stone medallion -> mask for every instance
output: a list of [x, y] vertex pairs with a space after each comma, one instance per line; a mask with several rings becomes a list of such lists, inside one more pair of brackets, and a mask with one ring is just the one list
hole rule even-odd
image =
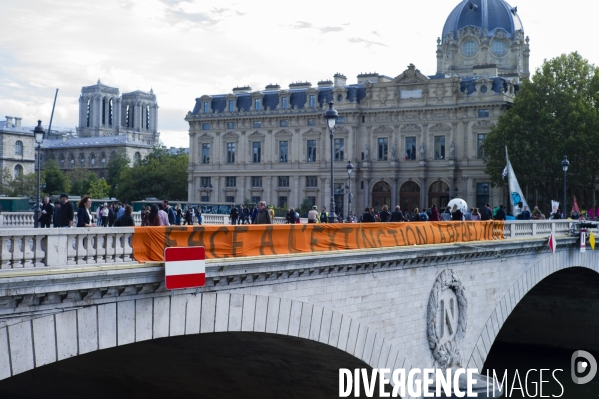
[[465, 295], [465, 289], [459, 275], [451, 269], [446, 269], [438, 275], [429, 297], [427, 320], [427, 331], [429, 346], [435, 360], [435, 366], [444, 369], [456, 366], [461, 367], [460, 344], [464, 337], [467, 323], [467, 299]]

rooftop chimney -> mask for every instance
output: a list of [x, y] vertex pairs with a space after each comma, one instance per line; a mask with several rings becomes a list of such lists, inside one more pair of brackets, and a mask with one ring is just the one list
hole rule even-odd
[[20, 117], [16, 117], [14, 118], [15, 122], [15, 127], [21, 127], [21, 122], [22, 118]]
[[13, 117], [11, 116], [6, 116], [6, 127], [13, 127]]
[[334, 86], [336, 87], [345, 86], [347, 81], [347, 79], [345, 75], [338, 73], [337, 72], [334, 76]]

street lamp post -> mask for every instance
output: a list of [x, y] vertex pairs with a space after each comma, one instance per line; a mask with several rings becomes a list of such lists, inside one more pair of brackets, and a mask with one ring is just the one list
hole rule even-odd
[[352, 201], [351, 186], [351, 174], [353, 170], [353, 165], [351, 164], [351, 160], [348, 160], [348, 163], [346, 167], [348, 175], [348, 193], [349, 191], [348, 198], [348, 202], [347, 221], [350, 222], [351, 220], [350, 216], [351, 212], [351, 205]]
[[567, 160], [567, 156], [564, 156], [564, 158], [561, 163], [562, 168], [564, 172], [564, 190], [563, 197], [564, 195], [562, 215], [565, 219], [566, 217], [566, 181], [567, 171], [569, 167], [569, 161]]
[[330, 108], [325, 112], [324, 117], [326, 119], [328, 128], [330, 133], [331, 156], [330, 175], [330, 189], [331, 193], [330, 202], [330, 208], [328, 218], [328, 223], [332, 223], [336, 222], [335, 208], [334, 195], [334, 170], [333, 166], [334, 160], [334, 148], [333, 144], [334, 132], [335, 125], [338, 118], [338, 113], [333, 107], [333, 103], [332, 101], [328, 103]]
[[41, 120], [38, 120], [38, 125], [34, 129], [35, 142], [37, 143], [37, 177], [37, 198], [35, 212], [35, 217], [34, 224], [35, 228], [39, 228], [40, 196], [41, 174], [40, 154], [41, 150], [41, 145], [43, 141], [45, 133], [44, 129], [41, 125]]
[[209, 184], [205, 186], [201, 186], [200, 191], [203, 192], [204, 192], [209, 196], [212, 191], [212, 184]]

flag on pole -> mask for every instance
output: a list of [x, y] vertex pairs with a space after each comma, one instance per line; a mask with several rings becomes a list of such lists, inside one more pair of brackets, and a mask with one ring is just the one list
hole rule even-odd
[[502, 180], [505, 180], [505, 178], [508, 174], [508, 167], [507, 164], [502, 173]]
[[505, 147], [506, 153], [506, 161], [507, 165], [503, 173], [508, 176], [508, 181], [510, 196], [510, 200], [512, 207], [512, 212], [513, 216], [517, 216], [523, 211], [524, 207], [529, 207], [524, 197], [523, 192], [520, 187], [516, 177], [510, 161], [508, 157], [507, 147]]
[[590, 245], [593, 251], [594, 251], [595, 243], [595, 237], [592, 231], [589, 234], [589, 239]]
[[549, 238], [548, 244], [553, 254], [555, 253], [556, 246], [557, 246], [556, 242], [555, 237], [551, 234]]
[[573, 214], [575, 211], [575, 213], [580, 214], [580, 210], [577, 203], [576, 197], [573, 197], [573, 201], [572, 210]]

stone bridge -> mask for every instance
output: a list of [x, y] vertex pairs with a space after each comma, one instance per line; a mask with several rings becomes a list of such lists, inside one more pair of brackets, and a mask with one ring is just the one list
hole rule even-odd
[[[0, 379], [17, 379], [21, 373], [92, 352], [108, 350], [118, 358], [115, 348], [135, 347], [145, 341], [187, 336], [219, 346], [221, 351], [237, 347], [240, 337], [257, 337], [267, 343], [281, 342], [277, 349], [303, 341], [307, 346], [288, 361], [301, 364], [302, 358], [329, 352], [362, 362], [374, 368], [402, 369], [462, 366], [481, 370], [500, 330], [509, 341], [599, 349], [591, 334], [568, 332], [565, 323], [579, 323], [595, 329], [599, 314], [594, 304], [599, 258], [595, 251], [580, 252], [576, 237], [569, 236], [570, 221], [545, 222], [509, 222], [504, 225], [504, 240], [388, 248], [296, 255], [206, 260], [207, 282], [205, 288], [168, 292], [164, 287], [164, 265], [159, 263], [139, 264], [132, 259], [130, 240], [133, 229], [54, 229], [47, 236], [35, 229], [20, 229], [1, 234], [0, 271]], [[103, 242], [102, 263], [81, 263], [89, 253], [82, 240], [91, 237]], [[530, 292], [548, 282], [544, 289], [547, 301], [553, 303], [553, 312], [525, 301]], [[526, 324], [535, 313], [543, 323], [562, 326], [554, 329], [529, 321], [529, 328], [503, 328], [517, 305], [521, 308], [515, 322]], [[553, 255], [546, 242], [551, 231], [557, 238], [557, 250]], [[336, 392], [337, 379], [333, 379], [332, 392]]]

